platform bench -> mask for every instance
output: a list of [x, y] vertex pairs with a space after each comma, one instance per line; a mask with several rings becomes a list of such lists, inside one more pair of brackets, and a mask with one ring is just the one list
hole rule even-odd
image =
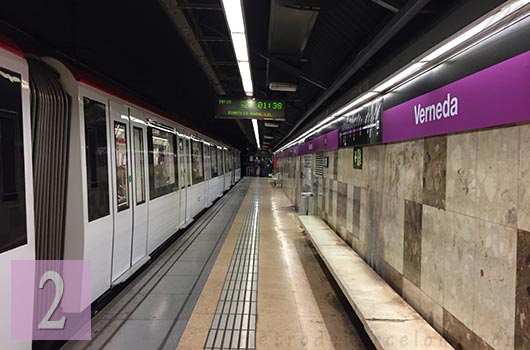
[[317, 251], [359, 318], [362, 322], [366, 331], [376, 348], [380, 350], [455, 350], [452, 346], [434, 329], [381, 278], [362, 258], [339, 237], [323, 220], [316, 216], [299, 216], [302, 225]]

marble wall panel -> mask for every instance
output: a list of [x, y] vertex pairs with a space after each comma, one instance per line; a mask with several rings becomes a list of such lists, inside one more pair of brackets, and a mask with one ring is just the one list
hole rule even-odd
[[351, 201], [352, 205], [351, 209], [352, 227], [352, 233], [357, 239], [361, 239], [360, 232], [360, 223], [361, 201], [361, 188], [357, 186], [353, 186], [353, 196]]
[[517, 213], [519, 140], [519, 127], [510, 127], [478, 131], [477, 179], [477, 202], [478, 208], [476, 212], [477, 217], [500, 224], [517, 227]]
[[362, 188], [360, 190], [360, 213], [359, 220], [360, 224], [359, 225], [359, 240], [367, 246], [367, 237], [369, 229], [369, 222], [368, 218], [369, 210], [368, 202], [369, 202], [368, 198], [369, 190]]
[[520, 132], [519, 159], [518, 195], [518, 223], [517, 227], [526, 231], [530, 231], [530, 156], [530, 124], [519, 126]]
[[386, 145], [385, 157], [384, 166], [384, 193], [389, 195], [398, 196], [399, 192], [399, 185], [402, 181], [402, 169], [404, 161], [403, 158], [403, 147], [402, 143], [395, 143]]
[[367, 187], [367, 168], [363, 166], [363, 169], [353, 169], [353, 147], [349, 148], [339, 149], [338, 154], [339, 169], [338, 176], [339, 180], [350, 184], [362, 187]]
[[476, 216], [477, 190], [477, 173], [478, 132], [467, 133], [454, 135], [449, 135], [447, 141], [447, 165], [446, 188], [446, 209], [452, 211], [472, 216]]
[[444, 238], [446, 231], [446, 211], [429, 206], [424, 205], [422, 211], [422, 253], [421, 276], [421, 289], [439, 304], [443, 306], [444, 270]]
[[417, 287], [421, 287], [421, 272], [422, 240], [422, 205], [418, 203], [410, 201], [405, 201], [404, 228], [404, 240], [403, 263], [403, 273], [405, 278], [406, 278]]
[[337, 227], [337, 219], [338, 189], [338, 181], [334, 180], [332, 182], [332, 191], [333, 195], [331, 205], [331, 212], [330, 214], [331, 218], [332, 226], [336, 231]]
[[478, 236], [477, 232], [478, 226], [478, 219], [468, 216], [450, 212], [446, 212], [446, 228], [444, 266], [444, 296], [443, 294], [444, 308], [447, 310], [469, 328], [473, 328], [474, 296], [473, 298], [474, 285], [475, 261], [475, 246]]
[[363, 150], [364, 163], [362, 167], [366, 169], [366, 187], [371, 190], [383, 192], [385, 160], [385, 153], [386, 145], [378, 145], [376, 146], [372, 146], [364, 147]]
[[425, 293], [421, 290], [421, 298], [419, 314], [430, 324], [441, 334], [443, 334], [443, 308], [430, 297]]
[[382, 235], [384, 251], [384, 260], [402, 275], [403, 272], [403, 258], [404, 224], [404, 200], [394, 196], [384, 195], [383, 202], [382, 219]]
[[317, 187], [315, 193], [317, 197], [317, 209], [320, 210], [323, 208], [324, 198], [324, 190], [323, 192], [324, 181], [322, 177], [317, 177], [316, 182], [317, 180]]
[[421, 309], [421, 290], [413, 283], [407, 279], [403, 277], [403, 285], [402, 294], [404, 300], [416, 310], [419, 312]]
[[331, 218], [333, 199], [334, 201], [334, 194], [332, 186], [333, 179], [332, 181], [329, 177], [327, 180], [327, 184], [326, 189], [327, 189], [326, 202], [326, 214]]
[[424, 139], [424, 157], [423, 180], [423, 204], [443, 209], [445, 209], [446, 185], [447, 144], [447, 136], [441, 136]]
[[367, 259], [367, 248], [366, 244], [358, 239], [354, 236], [352, 234], [351, 239], [351, 246], [358, 255], [365, 260]]
[[380, 275], [398, 294], [403, 295], [403, 275], [392, 266], [385, 261], [382, 261], [380, 267], [381, 265], [381, 271], [376, 270]]
[[414, 140], [416, 141], [404, 142], [404, 181], [400, 187], [400, 197], [409, 200], [422, 203], [423, 177], [423, 169], [424, 163], [423, 159], [424, 155], [424, 140]]
[[514, 346], [515, 293], [516, 270], [517, 234], [516, 229], [511, 228], [484, 221], [479, 221], [477, 231], [478, 235], [475, 248], [474, 303], [473, 331], [497, 350], [512, 350]]
[[517, 260], [516, 283], [516, 301], [515, 324], [515, 350], [525, 350], [530, 349], [530, 232], [521, 230], [518, 231], [517, 246]]
[[353, 185], [348, 184], [347, 187], [347, 193], [346, 224], [346, 228], [350, 233], [353, 232], [353, 216], [352, 218], [353, 212], [353, 197], [354, 189]]
[[423, 186], [423, 174], [424, 140], [411, 141], [387, 145], [385, 153], [384, 176], [384, 189], [386, 193], [392, 195], [409, 200], [418, 202], [422, 202]]
[[337, 181], [337, 208], [336, 225], [339, 232], [345, 241], [346, 239], [346, 231], [347, 231], [346, 227], [347, 205], [348, 200], [347, 195], [347, 184], [343, 182]]
[[333, 173], [333, 179], [336, 180], [338, 176], [338, 150], [333, 152], [332, 151], [333, 167], [332, 169]]
[[380, 272], [382, 268], [381, 261], [383, 261], [384, 253], [384, 242], [381, 231], [381, 226], [383, 194], [373, 191], [366, 190], [366, 202], [364, 215], [365, 225], [364, 224], [365, 229], [367, 252], [367, 262], [376, 271]]
[[351, 172], [347, 165], [347, 160], [350, 154], [353, 155], [353, 149], [351, 148], [343, 148], [338, 150], [338, 167], [337, 180], [341, 182], [348, 183], [350, 183], [351, 173]]
[[489, 345], [472, 331], [446, 310], [443, 310], [443, 336], [455, 349], [464, 350], [496, 350]]

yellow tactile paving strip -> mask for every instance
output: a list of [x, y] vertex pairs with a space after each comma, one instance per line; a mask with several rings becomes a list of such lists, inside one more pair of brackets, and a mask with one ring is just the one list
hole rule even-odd
[[253, 189], [254, 183], [249, 189], [236, 216], [225, 241], [199, 299], [195, 307], [177, 347], [178, 350], [203, 350], [215, 312], [229, 266], [233, 252], [235, 248], [240, 230], [246, 214]]
[[257, 334], [256, 345], [258, 350], [281, 349], [364, 349], [361, 341], [337, 298], [316, 258], [309, 242], [301, 230], [296, 214], [289, 206], [289, 201], [280, 189], [272, 188], [268, 179], [255, 178], [238, 213], [178, 346], [178, 350], [202, 350], [204, 346], [226, 275], [230, 261], [249, 203], [254, 186], [261, 186], [260, 207], [260, 235], [257, 326]]

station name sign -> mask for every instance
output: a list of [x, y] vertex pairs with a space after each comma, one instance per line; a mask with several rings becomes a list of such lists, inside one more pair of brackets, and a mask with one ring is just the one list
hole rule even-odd
[[217, 105], [216, 118], [225, 119], [251, 119], [266, 120], [285, 121], [285, 101], [278, 100], [251, 98], [218, 98]]
[[386, 143], [472, 130], [529, 121], [530, 97], [530, 50], [519, 55], [470, 75], [437, 89], [412, 99], [389, 109], [383, 112], [383, 142]]
[[380, 100], [358, 110], [354, 113], [345, 116], [339, 132], [339, 147], [346, 147], [377, 144], [382, 143], [382, 121], [381, 123], [383, 104], [381, 100]]

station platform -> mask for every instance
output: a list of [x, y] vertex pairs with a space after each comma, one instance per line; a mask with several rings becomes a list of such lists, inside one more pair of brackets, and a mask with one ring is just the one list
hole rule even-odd
[[296, 213], [281, 190], [274, 188], [266, 178], [244, 178], [234, 188], [218, 201], [173, 244], [93, 318], [91, 341], [68, 342], [62, 350], [103, 350], [116, 349], [139, 350], [162, 349], [166, 350], [217, 349], [370, 349], [371, 345], [351, 316], [309, 241], [303, 233]]

